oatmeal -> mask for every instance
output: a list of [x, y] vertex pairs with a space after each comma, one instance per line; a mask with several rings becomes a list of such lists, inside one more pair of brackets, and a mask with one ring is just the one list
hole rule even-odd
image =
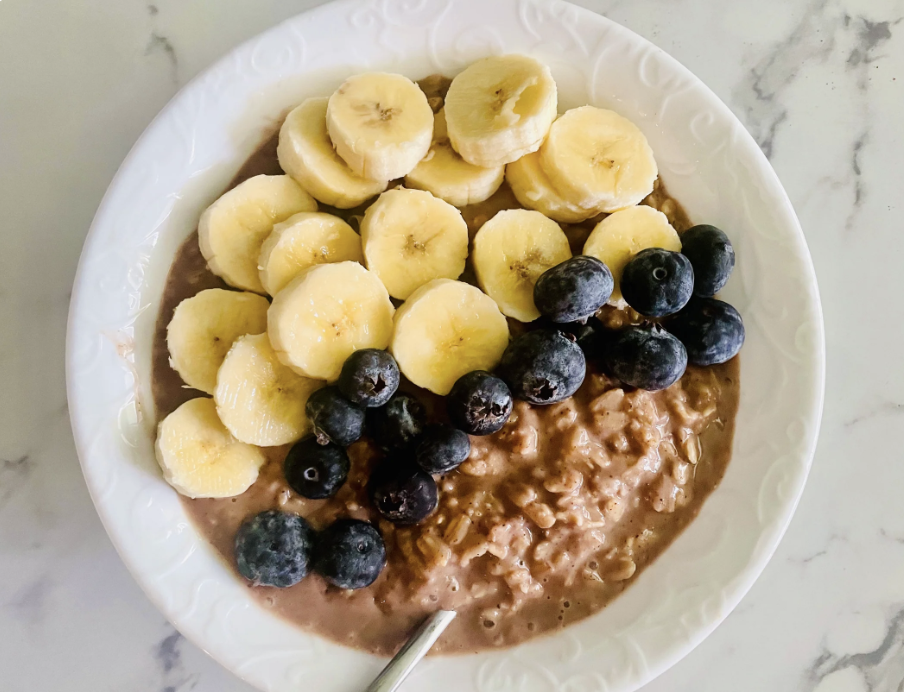
[[[310, 630], [344, 644], [382, 654], [392, 654], [424, 616], [442, 607], [460, 613], [434, 649], [448, 654], [504, 646], [562, 628], [599, 610], [629, 586], [698, 513], [705, 498], [718, 486], [729, 460], [739, 392], [738, 359], [723, 364], [707, 367], [690, 366], [677, 384], [658, 392], [623, 387], [590, 364], [584, 383], [572, 398], [546, 407], [516, 402], [512, 417], [498, 434], [471, 438], [471, 455], [458, 469], [439, 479], [439, 506], [427, 520], [413, 527], [398, 527], [380, 518], [367, 499], [366, 486], [371, 467], [381, 455], [369, 440], [361, 440], [348, 448], [352, 468], [347, 483], [329, 500], [306, 500], [288, 488], [281, 465], [288, 447], [266, 448], [267, 460], [252, 488], [235, 498], [183, 500], [188, 514], [227, 562], [235, 565], [233, 541], [242, 521], [269, 508], [299, 513], [318, 530], [340, 516], [366, 519], [378, 524], [385, 540], [389, 563], [372, 586], [356, 591], [339, 590], [314, 573], [291, 588], [247, 587], [261, 605]], [[227, 288], [207, 267], [194, 234], [178, 252], [167, 281], [154, 344], [154, 396], [159, 420], [200, 392], [185, 387], [168, 362], [166, 327], [178, 302], [207, 288]], [[505, 183], [488, 201], [461, 210], [472, 234], [499, 210], [521, 207]], [[274, 136], [243, 167], [233, 184], [259, 174], [280, 174]], [[682, 209], [658, 182], [645, 203], [662, 211], [679, 233], [691, 226]], [[584, 223], [563, 226], [575, 253], [579, 253], [597, 218]], [[605, 307], [598, 317], [613, 329], [640, 320], [637, 314]], [[436, 421], [445, 419], [440, 398], [403, 383], [427, 405]], [[364, 209], [328, 210], [356, 224]], [[475, 281], [470, 261], [461, 280]], [[510, 320], [513, 335], [525, 327]]]

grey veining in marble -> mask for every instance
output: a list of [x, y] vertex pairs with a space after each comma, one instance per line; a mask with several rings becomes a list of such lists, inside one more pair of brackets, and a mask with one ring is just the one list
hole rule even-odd
[[861, 684], [863, 690], [901, 690], [904, 685], [904, 606], [889, 618], [885, 635], [879, 646], [872, 650], [859, 653], [840, 655], [825, 651], [815, 660], [807, 672], [808, 682], [813, 686], [827, 687], [831, 680], [845, 675]]
[[[679, 59], [715, 90], [744, 122], [775, 166], [800, 216], [816, 266], [824, 303], [829, 357], [827, 399], [821, 439], [810, 481], [793, 523], [774, 559], [739, 608], [698, 649], [647, 688], [648, 692], [904, 692], [904, 466], [899, 441], [904, 420], [904, 367], [900, 366], [904, 329], [897, 296], [904, 291], [902, 209], [904, 140], [904, 0], [578, 0], [650, 39]], [[239, 42], [316, 3], [309, 0], [170, 0], [111, 2], [100, 0], [0, 0], [0, 455], [0, 690], [17, 692], [65, 689], [69, 692], [246, 692], [250, 690], [172, 629], [141, 593], [117, 557], [92, 507], [75, 458], [64, 391], [63, 346], [69, 294], [81, 245], [104, 190], [135, 139], [177, 89]]]

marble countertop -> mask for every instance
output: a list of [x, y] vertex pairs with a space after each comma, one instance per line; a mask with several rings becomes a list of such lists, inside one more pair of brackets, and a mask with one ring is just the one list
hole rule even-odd
[[[827, 397], [821, 437], [809, 483], [791, 527], [768, 568], [734, 613], [697, 650], [645, 689], [649, 692], [783, 691], [898, 692], [904, 689], [904, 468], [896, 432], [904, 420], [904, 367], [899, 366], [904, 321], [894, 319], [894, 294], [904, 288], [901, 192], [904, 145], [904, 0], [579, 0], [653, 41], [688, 66], [722, 98], [749, 128], [779, 174], [802, 221], [820, 281], [828, 339]], [[69, 294], [81, 245], [102, 194], [134, 140], [177, 89], [237, 43], [318, 2], [310, 0], [133, 0], [113, 3], [100, 0], [0, 0], [0, 475], [0, 688], [10, 692], [65, 689], [69, 692], [246, 692], [251, 690], [175, 632], [140, 591], [119, 559], [98, 520], [81, 477], [70, 431], [64, 385], [63, 349]]]

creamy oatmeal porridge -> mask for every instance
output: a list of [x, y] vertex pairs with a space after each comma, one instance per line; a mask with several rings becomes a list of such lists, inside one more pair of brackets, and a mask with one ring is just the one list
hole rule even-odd
[[[589, 361], [586, 379], [573, 397], [546, 407], [518, 401], [504, 429], [492, 435], [471, 438], [471, 454], [459, 468], [439, 479], [439, 507], [423, 522], [414, 526], [394, 526], [372, 509], [365, 490], [370, 469], [381, 454], [367, 438], [350, 445], [351, 470], [346, 484], [329, 500], [308, 500], [289, 489], [281, 466], [289, 446], [265, 448], [267, 461], [253, 487], [235, 498], [182, 500], [197, 526], [229, 563], [234, 564], [234, 539], [241, 522], [259, 512], [274, 508], [303, 515], [316, 530], [341, 516], [373, 521], [382, 532], [388, 556], [387, 566], [373, 585], [356, 591], [339, 590], [314, 573], [288, 589], [248, 585], [249, 591], [263, 606], [308, 629], [348, 645], [383, 654], [392, 653], [424, 616], [442, 607], [460, 613], [434, 651], [453, 653], [505, 646], [558, 629], [598, 611], [630, 585], [698, 513], [704, 500], [717, 486], [728, 465], [739, 393], [738, 358], [708, 368], [690, 365], [678, 383], [659, 392], [622, 386]], [[186, 387], [170, 365], [165, 332], [178, 302], [208, 288], [228, 286], [208, 269], [194, 234], [178, 252], [167, 281], [154, 344], [154, 396], [159, 420], [199, 393]], [[471, 236], [499, 210], [521, 207], [505, 183], [488, 201], [462, 208]], [[232, 186], [258, 174], [280, 175], [274, 135], [243, 167]], [[644, 203], [662, 211], [679, 234], [691, 226], [682, 209], [658, 181]], [[596, 318], [612, 329], [641, 320], [632, 310], [605, 307]], [[576, 255], [599, 218], [562, 226]], [[417, 394], [437, 421], [445, 420], [441, 398], [403, 381], [402, 388]], [[435, 79], [422, 85], [436, 111], [441, 105], [446, 83]], [[364, 208], [328, 209], [356, 227]], [[529, 327], [509, 319], [513, 336]], [[475, 282], [470, 261], [461, 279]]]

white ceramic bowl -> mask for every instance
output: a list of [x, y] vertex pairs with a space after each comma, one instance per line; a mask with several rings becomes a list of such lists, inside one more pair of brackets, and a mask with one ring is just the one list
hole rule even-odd
[[181, 632], [235, 673], [263, 690], [332, 692], [363, 689], [384, 661], [312, 636], [260, 609], [188, 520], [175, 493], [164, 483], [154, 458], [150, 369], [151, 339], [165, 277], [175, 250], [279, 115], [308, 96], [327, 94], [348, 74], [373, 69], [400, 71], [416, 79], [438, 71], [452, 75], [477, 57], [504, 52], [526, 52], [548, 63], [559, 85], [562, 109], [587, 103], [615, 109], [641, 127], [653, 147], [665, 182], [693, 219], [726, 228], [737, 248], [738, 266], [725, 294], [743, 313], [748, 335], [742, 356], [742, 393], [733, 458], [724, 481], [683, 535], [610, 608], [553, 636], [539, 638], [511, 649], [461, 657], [429, 659], [417, 669], [409, 688], [446, 692], [520, 690], [577, 692], [634, 690], [673, 664], [709, 634], [739, 601], [773, 554], [802, 492], [815, 445], [823, 395], [824, 337], [815, 275], [796, 216], [772, 168], [741, 124], [707, 87], [665, 53], [629, 31], [589, 11], [556, 0], [343, 0], [295, 17], [236, 49], [182, 90], [147, 129], [120, 168], [99, 209], [84, 248], [72, 297], [67, 348], [68, 392], [73, 429], [83, 470], [97, 509], [116, 548], [147, 594]]

